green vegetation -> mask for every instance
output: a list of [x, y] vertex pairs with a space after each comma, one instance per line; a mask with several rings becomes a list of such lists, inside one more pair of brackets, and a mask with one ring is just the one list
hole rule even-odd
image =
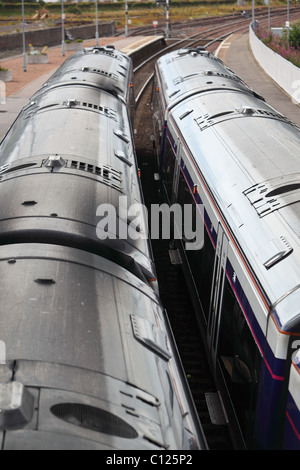
[[[237, 6], [237, 0], [201, 0], [170, 0], [170, 22], [186, 21], [192, 18], [195, 19], [207, 16], [215, 16], [245, 10], [251, 11], [252, 5], [252, 0], [245, 0], [244, 6]], [[128, 17], [131, 21], [131, 27], [152, 24], [153, 19], [164, 21], [165, 12], [162, 5], [157, 6], [155, 0], [149, 1], [134, 1], [128, 0]], [[65, 0], [64, 7], [67, 21], [71, 23], [76, 21], [81, 23], [94, 22], [95, 18], [95, 4], [90, 2], [74, 3]], [[124, 24], [125, 0], [119, 0], [116, 2], [98, 2], [99, 21], [104, 21], [115, 20], [116, 26]], [[61, 2], [55, 3], [46, 3], [41, 1], [37, 2], [25, 2], [25, 16], [29, 19], [33, 18], [37, 10], [47, 10], [49, 13], [48, 18], [44, 20], [48, 26], [52, 26], [55, 22], [61, 18]], [[21, 18], [21, 4], [20, 0], [10, 0], [6, 1], [0, 0], [0, 19], [9, 18], [13, 22], [19, 22]], [[286, 5], [286, 0], [271, 0], [271, 7], [279, 5]], [[255, 7], [257, 10], [261, 6], [265, 8], [263, 0], [255, 0]], [[296, 3], [296, 0], [291, 0], [291, 4]]]
[[256, 33], [257, 37], [268, 47], [281, 56], [285, 59], [291, 62], [298, 67], [300, 67], [300, 23], [296, 23], [291, 26], [288, 36], [286, 29], [281, 37], [274, 34], [262, 28], [257, 28]]
[[292, 26], [289, 32], [289, 45], [297, 49], [300, 49], [300, 23], [292, 25]]

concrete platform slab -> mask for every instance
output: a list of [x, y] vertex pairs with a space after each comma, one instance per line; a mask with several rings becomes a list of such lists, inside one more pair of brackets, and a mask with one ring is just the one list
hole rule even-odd
[[251, 51], [249, 43], [249, 32], [242, 34], [235, 34], [225, 40], [218, 49], [217, 55], [239, 76], [255, 91], [262, 96], [272, 106], [289, 119], [300, 127], [300, 109], [299, 105], [295, 104], [292, 100], [264, 71], [256, 61]]

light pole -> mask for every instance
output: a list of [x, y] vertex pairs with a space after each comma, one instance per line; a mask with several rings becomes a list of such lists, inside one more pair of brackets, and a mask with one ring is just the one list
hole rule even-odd
[[166, 38], [169, 38], [169, 0], [166, 0]]
[[65, 56], [65, 39], [64, 22], [65, 18], [64, 9], [64, 0], [62, 0], [61, 5], [62, 3], [62, 55]]
[[98, 0], [95, 0], [96, 8], [96, 46], [100, 45], [99, 44], [99, 39], [98, 22]]
[[27, 71], [26, 66], [26, 53], [25, 36], [25, 22], [24, 5], [24, 0], [22, 0], [22, 29], [23, 47], [23, 71], [25, 72]]
[[289, 45], [289, 35], [290, 23], [289, 18], [290, 20], [290, 4], [289, 0], [287, 0], [287, 19], [286, 23], [287, 31], [287, 39]]
[[127, 0], [125, 0], [125, 36], [129, 35], [128, 34], [128, 4]]

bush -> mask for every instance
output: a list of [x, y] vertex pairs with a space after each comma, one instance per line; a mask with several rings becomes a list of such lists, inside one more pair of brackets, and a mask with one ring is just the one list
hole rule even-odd
[[257, 36], [263, 43], [285, 59], [291, 62], [298, 67], [300, 67], [300, 47], [294, 45], [291, 40], [291, 31], [293, 31], [292, 36], [296, 38], [298, 37], [294, 32], [295, 30], [300, 31], [299, 24], [296, 28], [292, 27], [290, 30], [290, 40], [288, 41], [286, 31], [282, 38], [278, 37], [272, 33], [258, 27], [255, 31]]
[[289, 35], [289, 43], [292, 47], [296, 48], [300, 48], [300, 23], [296, 24], [295, 24], [290, 28]]

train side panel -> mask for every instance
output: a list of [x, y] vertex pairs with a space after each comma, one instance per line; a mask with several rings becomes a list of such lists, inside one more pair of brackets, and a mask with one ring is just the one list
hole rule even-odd
[[[186, 240], [177, 243], [184, 261], [183, 267], [191, 290], [213, 371], [225, 405], [235, 442], [238, 447], [257, 448], [282, 448], [289, 370], [290, 345], [299, 335], [299, 304], [298, 300], [299, 274], [298, 264], [299, 242], [297, 237], [299, 212], [298, 195], [290, 193], [298, 190], [298, 185], [287, 172], [294, 171], [297, 175], [300, 169], [297, 151], [300, 142], [299, 129], [268, 105], [215, 58], [199, 50], [184, 50], [168, 54], [157, 62], [153, 102], [154, 125], [161, 147], [158, 152], [165, 196], [169, 203], [191, 204], [202, 213], [204, 228], [204, 241], [199, 251], [186, 250]], [[281, 181], [280, 173], [286, 173]]]

